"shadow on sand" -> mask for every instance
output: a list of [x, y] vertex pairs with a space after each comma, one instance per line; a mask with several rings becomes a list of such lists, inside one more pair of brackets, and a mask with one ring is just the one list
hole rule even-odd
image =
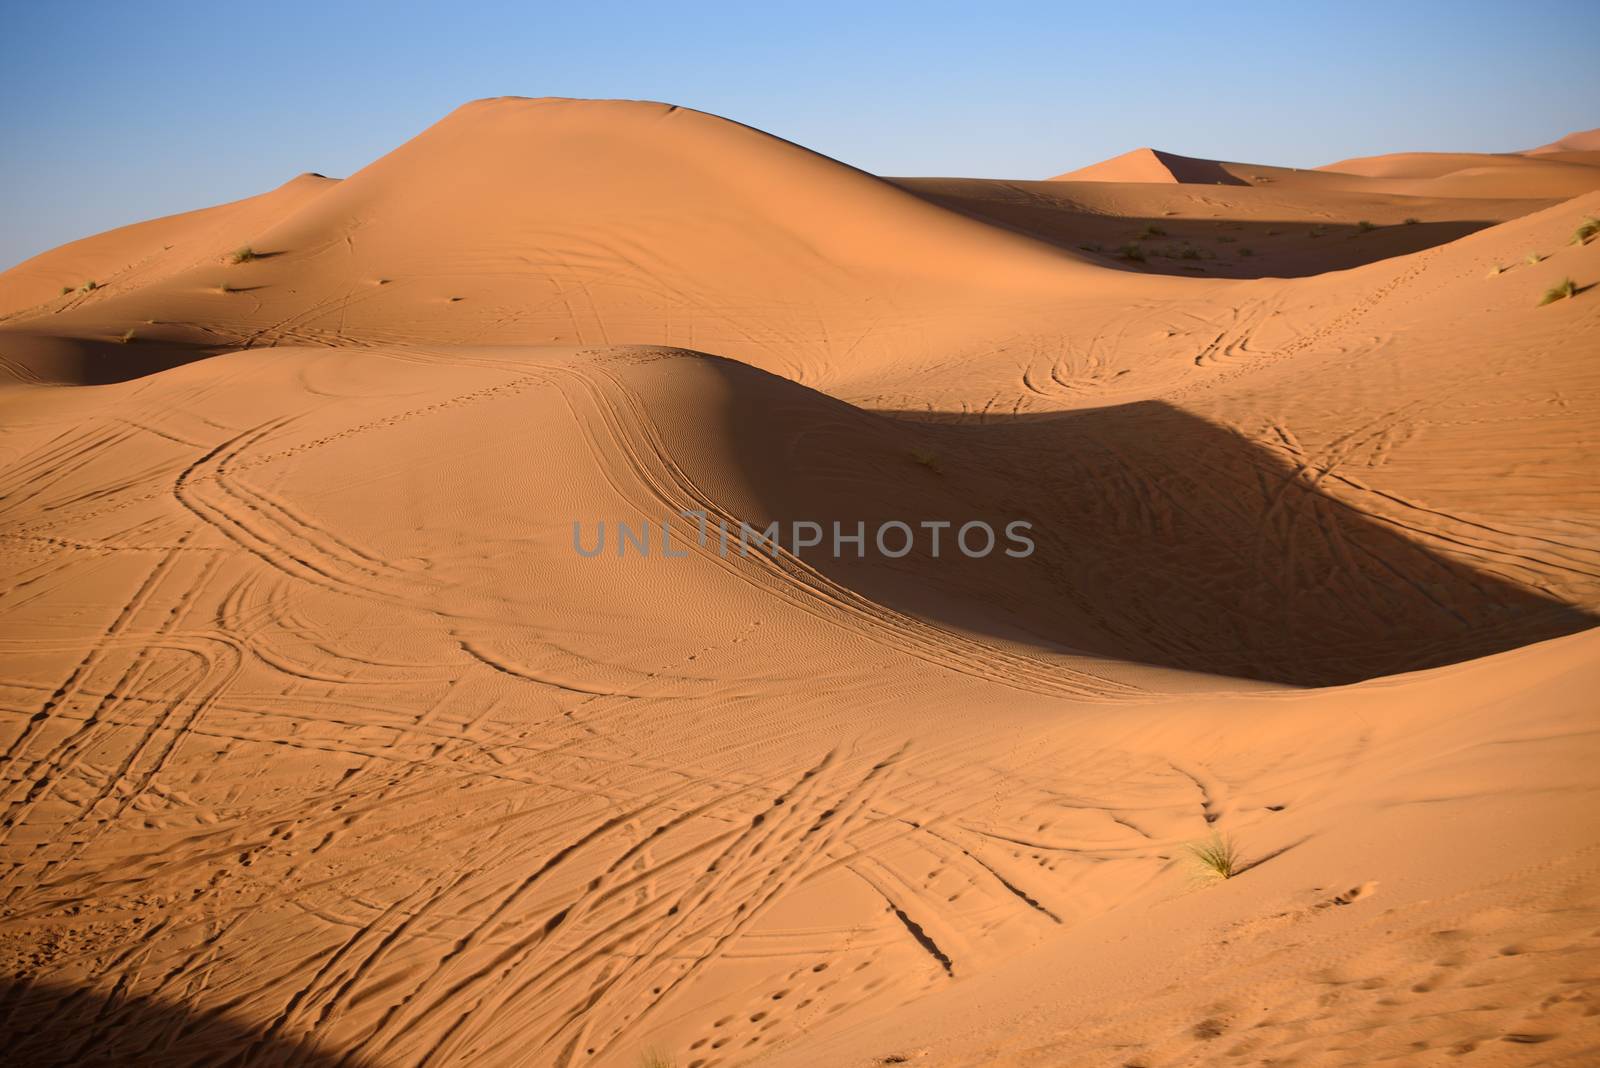
[[[864, 522], [870, 532], [887, 520], [984, 520], [999, 531], [1016, 518], [1032, 522], [1036, 552], [1024, 560], [997, 553], [975, 560], [947, 549], [935, 560], [922, 540], [908, 557], [888, 560], [869, 545], [865, 560], [809, 549], [801, 557], [829, 578], [887, 606], [965, 630], [1108, 657], [1233, 677], [1309, 686], [1340, 684], [1472, 659], [1592, 627], [1597, 617], [1470, 565], [1402, 532], [1391, 517], [1367, 514], [1358, 490], [1329, 496], [1285, 456], [1163, 402], [1143, 402], [1072, 413], [992, 418], [982, 423], [929, 424], [927, 413], [868, 413], [814, 393], [805, 404], [774, 405], [770, 375], [730, 361], [716, 361], [734, 387], [732, 455], [738, 456], [761, 509], [772, 519]], [[1399, 516], [1422, 530], [1450, 521], [1419, 511]]]
[[281, 1068], [361, 1068], [363, 1064], [322, 1052], [300, 1041], [273, 1038], [227, 1013], [113, 991], [108, 994], [42, 980], [5, 979], [0, 983], [0, 1060], [13, 1068], [178, 1068], [239, 1065]]

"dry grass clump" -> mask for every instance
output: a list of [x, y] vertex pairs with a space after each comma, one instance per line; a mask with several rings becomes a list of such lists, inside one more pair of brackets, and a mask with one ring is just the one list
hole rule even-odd
[[1539, 306], [1547, 305], [1565, 299], [1571, 299], [1576, 295], [1577, 289], [1575, 281], [1571, 278], [1567, 277], [1557, 284], [1547, 289], [1539, 302]]
[[1206, 876], [1223, 879], [1231, 878], [1242, 870], [1242, 856], [1236, 844], [1230, 836], [1214, 834], [1204, 842], [1192, 843], [1187, 847], [1194, 862]]

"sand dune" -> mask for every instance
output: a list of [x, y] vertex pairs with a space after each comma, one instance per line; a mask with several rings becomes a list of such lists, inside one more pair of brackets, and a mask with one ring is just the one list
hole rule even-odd
[[297, 177], [270, 192], [241, 201], [128, 226], [77, 241], [42, 254], [0, 274], [0, 321], [15, 315], [62, 309], [66, 304], [56, 298], [79, 299], [85, 284], [108, 285], [114, 278], [121, 287], [145, 287], [203, 265], [209, 267], [222, 262], [257, 233], [335, 186], [336, 181], [310, 172]]
[[[1063, 180], [880, 179], [731, 121], [654, 103], [498, 99], [471, 104], [343, 182], [304, 177], [259, 198], [90, 237], [0, 274], [0, 644], [3, 1033], [18, 1063], [636, 1065], [653, 1049], [680, 1065], [1394, 1063], [1580, 1064], [1594, 1046], [1596, 722], [1600, 532], [1600, 241], [1572, 241], [1600, 192], [1556, 193], [1570, 160], [1497, 165], [1392, 157], [1340, 174], [1231, 164], [1221, 187], [1162, 152]], [[880, 547], [723, 551], [718, 527], [877, 529], [894, 520], [1031, 524], [1032, 556]], [[1238, 843], [1241, 871], [1208, 880], [1187, 849], [1217, 833]], [[650, 554], [617, 548], [620, 524], [649, 531]], [[1576, 296], [1541, 307], [1542, 292], [1570, 276]]]
[[1502, 199], [1565, 199], [1600, 188], [1600, 161], [1587, 134], [1576, 134], [1563, 141], [1524, 153], [1400, 153], [1349, 159], [1309, 170], [1196, 158], [1144, 148], [1053, 177], [1052, 182], [1097, 182], [1164, 185], [1263, 186], [1323, 194], [1335, 192], [1395, 197]]
[[1242, 165], [1188, 157], [1147, 148], [1139, 148], [1106, 161], [1056, 176], [1055, 181], [1143, 182], [1169, 184], [1205, 184], [1240, 185], [1245, 183], [1231, 172]]
[[1600, 129], [1575, 132], [1546, 145], [1524, 151], [1522, 155], [1541, 155], [1561, 153], [1589, 153], [1600, 152]]

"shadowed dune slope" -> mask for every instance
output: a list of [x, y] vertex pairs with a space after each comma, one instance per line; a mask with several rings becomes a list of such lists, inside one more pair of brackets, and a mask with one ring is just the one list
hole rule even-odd
[[[1301, 187], [1292, 182], [1222, 187], [1131, 181], [1030, 181], [946, 178], [900, 178], [896, 184], [949, 208], [1047, 241], [1122, 270], [1196, 277], [1298, 277], [1335, 271], [1430, 248], [1489, 226], [1550, 206], [1551, 199], [1425, 197]], [[1142, 260], [1124, 255], [1129, 246], [1138, 247]]]

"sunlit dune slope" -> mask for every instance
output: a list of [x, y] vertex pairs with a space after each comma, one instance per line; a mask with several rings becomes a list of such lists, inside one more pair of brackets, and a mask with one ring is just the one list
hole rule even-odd
[[308, 172], [267, 193], [236, 202], [136, 224], [79, 240], [41, 254], [0, 274], [0, 324], [10, 317], [57, 313], [88, 297], [82, 287], [92, 282], [99, 286], [115, 285], [124, 290], [151, 286], [199, 267], [215, 267], [262, 231], [337, 185], [336, 180]]

